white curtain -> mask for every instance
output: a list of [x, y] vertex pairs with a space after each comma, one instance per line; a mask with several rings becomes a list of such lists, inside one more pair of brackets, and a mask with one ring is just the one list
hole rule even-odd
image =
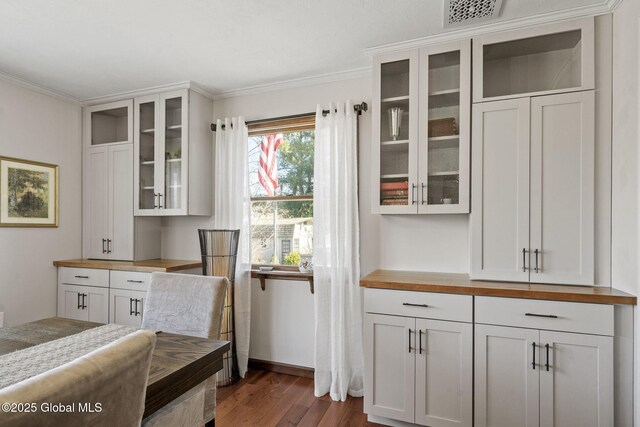
[[236, 265], [235, 288], [235, 332], [238, 363], [240, 375], [244, 377], [247, 369], [250, 333], [250, 284], [251, 255], [250, 204], [248, 169], [248, 130], [243, 117], [227, 118], [223, 122], [217, 119], [217, 126], [215, 152], [214, 203], [214, 228], [219, 229], [240, 229], [240, 240]]
[[351, 101], [329, 105], [330, 113], [324, 118], [321, 105], [317, 107], [314, 152], [314, 272], [315, 294], [315, 396], [321, 396], [329, 392], [333, 400], [346, 400], [347, 394], [358, 397], [363, 395], [363, 342], [361, 300], [359, 284], [359, 232], [357, 186], [357, 117]]

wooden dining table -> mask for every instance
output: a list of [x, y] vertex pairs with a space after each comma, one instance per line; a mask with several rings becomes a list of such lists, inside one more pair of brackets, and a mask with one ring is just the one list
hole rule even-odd
[[[149, 416], [161, 408], [222, 369], [223, 365], [223, 356], [230, 348], [230, 342], [159, 332], [156, 336], [156, 343], [152, 358], [146, 392], [144, 418]], [[57, 317], [53, 317], [10, 327], [0, 328], [0, 355], [19, 350], [82, 332], [89, 329], [101, 326], [104, 324]]]

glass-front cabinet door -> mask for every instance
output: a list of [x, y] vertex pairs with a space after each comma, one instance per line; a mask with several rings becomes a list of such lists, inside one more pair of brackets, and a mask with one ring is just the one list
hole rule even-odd
[[374, 179], [373, 188], [373, 213], [417, 213], [417, 157], [418, 153], [417, 126], [418, 76], [417, 71], [418, 59], [417, 50], [378, 56], [374, 63], [374, 102], [375, 108], [374, 115], [373, 138], [378, 145], [372, 154]]
[[187, 169], [183, 162], [187, 155], [188, 127], [188, 90], [177, 91], [137, 98], [135, 104], [134, 146], [135, 150], [135, 214], [141, 216], [186, 215], [186, 177]]
[[420, 109], [419, 132], [419, 164], [418, 213], [469, 213], [470, 117], [470, 40], [443, 44], [426, 47], [420, 50]]

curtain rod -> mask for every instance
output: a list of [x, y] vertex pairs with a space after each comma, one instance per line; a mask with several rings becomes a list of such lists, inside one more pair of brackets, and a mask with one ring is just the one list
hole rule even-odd
[[[304, 117], [313, 116], [317, 113], [311, 112], [309, 113], [297, 114], [293, 115], [277, 117], [273, 118], [263, 119], [254, 120], [246, 122], [246, 125], [250, 125], [268, 122], [275, 121], [293, 119]], [[368, 111], [368, 105], [366, 102], [362, 102], [362, 103], [354, 105], [354, 110], [357, 114], [359, 116], [364, 112]], [[216, 132], [216, 124], [212, 122], [211, 127], [211, 131]], [[323, 116], [325, 116], [330, 113], [330, 110], [323, 110], [322, 112]], [[222, 125], [222, 130], [225, 130], [225, 124]]]

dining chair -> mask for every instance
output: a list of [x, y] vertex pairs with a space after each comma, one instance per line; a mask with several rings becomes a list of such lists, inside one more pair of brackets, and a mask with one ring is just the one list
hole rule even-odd
[[[227, 278], [221, 277], [156, 272], [152, 274], [145, 303], [142, 329], [159, 330], [164, 332], [213, 339], [219, 339], [226, 290], [229, 282]], [[216, 387], [215, 375], [190, 390], [149, 417], [143, 420], [143, 425], [147, 427], [164, 426], [188, 426], [215, 425]]]
[[0, 402], [9, 403], [34, 404], [29, 407], [30, 412], [20, 411], [14, 412], [0, 411], [0, 425], [10, 427], [26, 427], [37, 426], [46, 427], [63, 426], [67, 427], [84, 426], [110, 427], [114, 426], [131, 427], [140, 425], [144, 411], [146, 388], [156, 337], [152, 331], [136, 331], [65, 364], [0, 390]]

